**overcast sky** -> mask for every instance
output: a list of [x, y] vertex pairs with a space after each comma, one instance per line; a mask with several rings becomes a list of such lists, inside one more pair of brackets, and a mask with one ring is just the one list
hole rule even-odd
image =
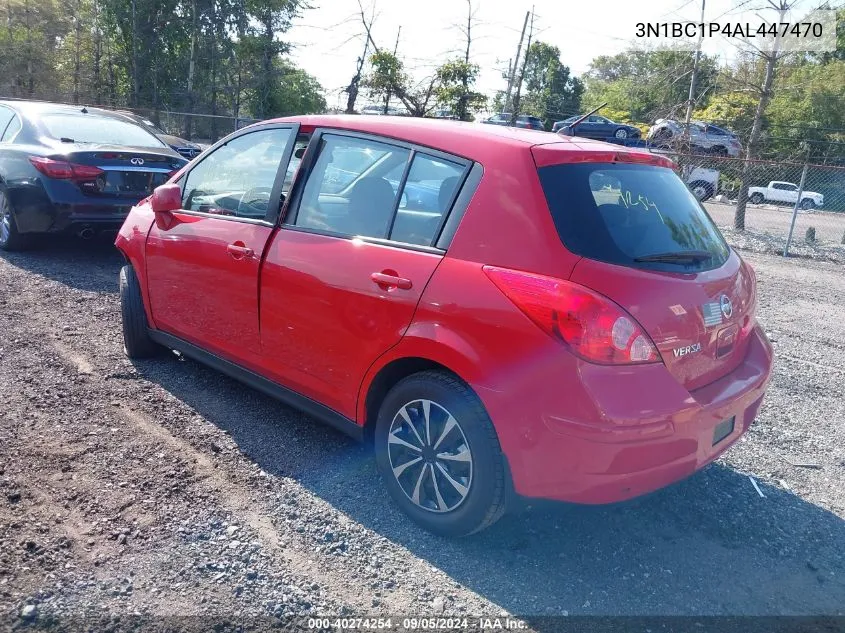
[[[637, 22], [699, 21], [702, 0], [472, 0], [476, 19], [473, 31], [472, 58], [482, 69], [478, 88], [489, 95], [506, 86], [501, 76], [515, 53], [526, 11], [535, 10], [534, 37], [559, 47], [562, 61], [578, 75], [586, 71], [591, 60], [598, 55], [614, 54], [633, 47]], [[375, 7], [374, 39], [380, 48], [393, 49], [400, 25], [399, 55], [413, 76], [421, 80], [444, 60], [464, 46], [461, 33], [452, 25], [466, 22], [467, 6], [465, 0], [362, 0], [367, 11]], [[296, 45], [293, 55], [299, 65], [317, 77], [326, 90], [329, 106], [337, 106], [342, 100], [337, 91], [348, 84], [355, 71], [355, 61], [362, 51], [363, 39], [357, 0], [310, 0], [315, 9], [307, 10], [285, 37]], [[755, 19], [747, 10], [766, 6], [766, 0], [706, 0], [705, 20], [722, 22]], [[729, 57], [733, 47], [726, 40], [705, 42], [705, 51]], [[819, 3], [805, 0], [806, 10]]]

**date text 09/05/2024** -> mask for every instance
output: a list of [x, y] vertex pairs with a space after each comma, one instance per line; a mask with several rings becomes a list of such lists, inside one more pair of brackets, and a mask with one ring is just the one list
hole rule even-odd
[[321, 631], [336, 630], [365, 630], [410, 631], [463, 630], [525, 630], [529, 628], [528, 623], [518, 618], [506, 617], [418, 617], [392, 618], [362, 617], [324, 618], [308, 618], [308, 628]]
[[636, 23], [635, 36], [639, 38], [681, 38], [714, 37], [720, 36], [738, 38], [821, 38], [824, 34], [824, 25], [819, 22], [781, 22], [754, 24], [736, 22], [718, 23], [672, 22]]

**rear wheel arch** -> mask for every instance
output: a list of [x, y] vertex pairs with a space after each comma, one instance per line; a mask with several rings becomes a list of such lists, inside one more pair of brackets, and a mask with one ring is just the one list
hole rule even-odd
[[412, 356], [406, 356], [393, 359], [382, 366], [375, 374], [366, 388], [366, 395], [364, 395], [362, 417], [366, 444], [371, 445], [376, 422], [381, 405], [387, 395], [394, 386], [404, 379], [412, 375], [426, 371], [439, 371], [447, 373], [468, 384], [460, 375], [442, 363], [424, 357]]

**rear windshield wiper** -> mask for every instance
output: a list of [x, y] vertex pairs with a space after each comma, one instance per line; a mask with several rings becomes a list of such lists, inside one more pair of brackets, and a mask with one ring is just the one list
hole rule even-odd
[[713, 259], [713, 255], [706, 251], [694, 250], [688, 251], [670, 252], [647, 255], [634, 258], [634, 262], [654, 262], [677, 263], [699, 263]]

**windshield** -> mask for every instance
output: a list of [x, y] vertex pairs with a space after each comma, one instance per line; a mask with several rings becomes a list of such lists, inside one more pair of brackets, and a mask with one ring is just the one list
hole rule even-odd
[[74, 142], [83, 143], [109, 144], [142, 147], [161, 148], [168, 147], [153, 135], [140, 126], [114, 118], [80, 113], [52, 113], [41, 116], [41, 121], [49, 136], [55, 139], [70, 139]]
[[707, 270], [719, 267], [727, 260], [729, 249], [715, 225], [687, 187], [671, 169], [656, 166], [586, 163], [548, 166], [539, 169], [540, 180], [559, 235], [569, 250], [584, 257], [621, 265], [677, 271], [680, 266], [683, 272]]

